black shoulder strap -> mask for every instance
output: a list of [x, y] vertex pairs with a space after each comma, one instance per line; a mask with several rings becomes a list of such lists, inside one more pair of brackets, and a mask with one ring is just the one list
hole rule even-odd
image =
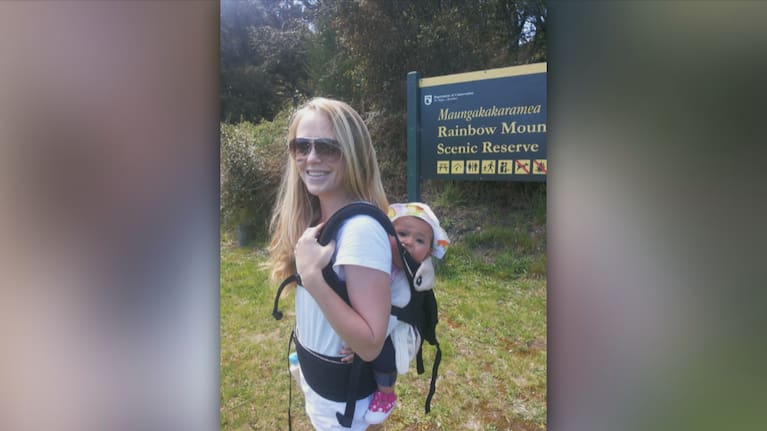
[[348, 204], [335, 212], [326, 222], [317, 241], [322, 245], [326, 245], [334, 238], [342, 224], [348, 219], [353, 216], [362, 215], [367, 215], [377, 220], [390, 236], [395, 236], [394, 227], [386, 214], [379, 208], [367, 202], [360, 201]]
[[277, 293], [275, 297], [272, 315], [276, 320], [281, 320], [283, 317], [283, 313], [278, 309], [280, 296], [281, 296], [282, 292], [287, 285], [293, 282], [299, 283], [298, 276], [294, 274], [287, 278], [282, 282], [278, 288]]

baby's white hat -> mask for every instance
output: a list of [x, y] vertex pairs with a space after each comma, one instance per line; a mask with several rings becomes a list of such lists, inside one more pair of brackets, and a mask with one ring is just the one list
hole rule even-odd
[[444, 229], [441, 227], [438, 219], [428, 205], [418, 202], [413, 202], [409, 203], [395, 203], [390, 205], [388, 212], [388, 216], [392, 222], [401, 217], [406, 216], [412, 216], [417, 217], [425, 221], [432, 227], [433, 233], [432, 255], [439, 259], [443, 257], [450, 242]]

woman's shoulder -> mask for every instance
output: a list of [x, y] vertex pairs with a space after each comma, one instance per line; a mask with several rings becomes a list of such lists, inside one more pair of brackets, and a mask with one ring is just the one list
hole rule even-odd
[[361, 232], [368, 235], [374, 235], [382, 237], [387, 237], [386, 230], [376, 218], [366, 214], [359, 214], [351, 216], [342, 223], [336, 236], [340, 237], [348, 235], [356, 235]]
[[391, 250], [388, 234], [378, 221], [368, 215], [357, 215], [347, 220], [341, 228], [337, 236], [336, 263], [349, 264], [356, 264], [355, 256], [366, 261], [373, 259], [381, 262], [372, 266], [385, 272], [389, 272], [391, 264]]

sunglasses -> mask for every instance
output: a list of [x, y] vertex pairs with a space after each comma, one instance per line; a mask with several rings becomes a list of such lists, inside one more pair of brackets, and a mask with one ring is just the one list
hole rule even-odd
[[315, 139], [305, 138], [295, 138], [290, 141], [288, 146], [291, 153], [295, 158], [307, 158], [313, 147], [318, 157], [330, 161], [338, 160], [342, 153], [341, 148], [337, 140], [330, 138], [319, 138]]

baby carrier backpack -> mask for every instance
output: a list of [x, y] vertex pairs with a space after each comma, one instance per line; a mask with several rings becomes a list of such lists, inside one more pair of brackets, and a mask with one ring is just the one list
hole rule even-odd
[[[289, 344], [294, 341], [304, 377], [310, 387], [325, 398], [346, 403], [345, 413], [336, 413], [340, 425], [351, 428], [356, 400], [372, 394], [376, 387], [371, 363], [364, 361], [355, 353], [353, 363], [342, 363], [331, 358], [318, 358], [318, 353], [306, 351], [300, 344], [292, 332]], [[392, 306], [391, 314], [401, 321], [413, 325], [421, 335], [421, 340], [416, 357], [416, 366], [418, 375], [424, 373], [422, 354], [423, 340], [436, 347], [429, 392], [425, 402], [425, 413], [429, 413], [431, 400], [436, 389], [435, 385], [439, 365], [441, 361], [441, 350], [436, 337], [436, 326], [438, 322], [438, 312], [436, 299], [432, 290], [418, 291], [414, 288], [414, 278], [419, 266], [410, 256], [400, 243], [396, 241], [398, 253], [401, 257], [410, 288], [411, 300], [404, 308]], [[357, 215], [368, 215], [378, 221], [388, 234], [396, 239], [396, 233], [390, 220], [379, 208], [366, 202], [355, 202], [345, 206], [332, 215], [325, 224], [318, 239], [319, 243], [324, 246], [334, 239], [341, 225], [348, 219]], [[346, 303], [350, 305], [345, 282], [341, 281], [333, 270], [334, 259], [321, 271], [326, 282]], [[291, 283], [301, 281], [295, 273], [283, 281], [277, 289], [272, 316], [279, 321], [284, 316], [278, 309], [279, 298], [285, 286]], [[288, 414], [290, 427], [290, 406]], [[340, 386], [338, 382], [346, 382]]]

